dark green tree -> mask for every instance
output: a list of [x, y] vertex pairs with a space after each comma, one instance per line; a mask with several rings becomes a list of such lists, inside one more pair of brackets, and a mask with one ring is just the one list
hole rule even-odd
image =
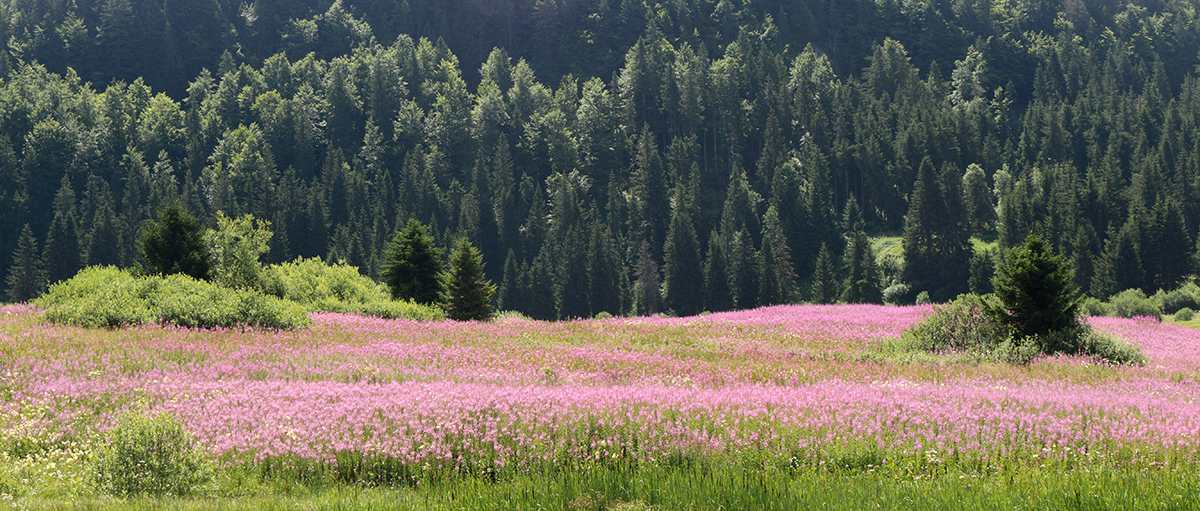
[[643, 240], [638, 251], [636, 265], [634, 269], [635, 283], [636, 311], [638, 315], [652, 315], [660, 312], [661, 294], [661, 278], [658, 264], [651, 253], [649, 242]]
[[6, 281], [8, 288], [8, 299], [13, 302], [26, 302], [40, 295], [45, 290], [45, 277], [42, 266], [42, 261], [38, 253], [37, 241], [34, 237], [28, 223], [22, 229]]
[[415, 219], [410, 219], [405, 226], [388, 245], [381, 274], [389, 287], [393, 298], [411, 300], [417, 303], [435, 304], [440, 302], [443, 285], [439, 277], [443, 269], [440, 250], [434, 246], [434, 242], [424, 225]]
[[760, 278], [760, 302], [765, 305], [792, 303], [796, 297], [796, 275], [793, 267], [785, 233], [775, 206], [770, 206], [764, 216], [763, 225], [763, 237], [760, 266], [762, 274]]
[[818, 304], [831, 304], [837, 300], [838, 294], [836, 279], [834, 272], [834, 262], [827, 245], [822, 244], [817, 255], [812, 281], [812, 291], [811, 302]]
[[[1081, 298], [1072, 281], [1073, 271], [1065, 260], [1053, 253], [1050, 246], [1039, 235], [1030, 235], [1022, 246], [1013, 248], [1008, 251], [993, 280], [998, 305], [990, 312], [1003, 323], [1011, 326], [1023, 337], [1040, 336], [1044, 339], [1057, 339], [1057, 344], [1042, 346], [1044, 352], [1053, 353], [1078, 351], [1078, 331], [1081, 327], [1078, 316]], [[1045, 337], [1052, 332], [1065, 332], [1072, 335]]]
[[679, 316], [690, 316], [700, 313], [703, 306], [703, 281], [699, 277], [702, 273], [699, 242], [696, 235], [689, 202], [677, 191], [675, 203], [664, 249], [664, 258], [663, 301], [665, 306]]
[[1174, 289], [1183, 283], [1194, 271], [1193, 245], [1179, 204], [1173, 198], [1161, 198], [1153, 210], [1153, 224], [1151, 228], [1151, 249], [1142, 251], [1152, 260], [1147, 269], [1153, 268], [1153, 286], [1165, 290]]
[[150, 273], [165, 275], [181, 273], [197, 279], [207, 279], [209, 275], [209, 262], [198, 220], [177, 201], [172, 201], [158, 212], [157, 219], [146, 226], [138, 242], [138, 251]]
[[54, 215], [43, 251], [44, 264], [48, 283], [55, 283], [70, 278], [82, 267], [79, 228], [76, 212], [74, 191], [68, 178], [64, 176], [59, 190], [56, 195], [54, 205]]
[[485, 321], [493, 316], [492, 300], [497, 288], [485, 277], [482, 255], [466, 236], [461, 236], [451, 254], [449, 268], [440, 275], [442, 286], [441, 302], [449, 318], [460, 321]]

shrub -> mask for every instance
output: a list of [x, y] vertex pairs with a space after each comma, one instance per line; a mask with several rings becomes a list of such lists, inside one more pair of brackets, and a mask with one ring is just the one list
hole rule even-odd
[[406, 300], [393, 301], [387, 287], [361, 274], [356, 267], [342, 263], [328, 264], [318, 258], [303, 258], [267, 267], [265, 271], [268, 290], [273, 295], [299, 303], [310, 311], [355, 313], [392, 319], [436, 320], [444, 318], [445, 314], [437, 307], [417, 304]]
[[1194, 311], [1190, 308], [1185, 307], [1175, 312], [1174, 317], [1175, 321], [1191, 321], [1194, 317]]
[[1084, 315], [1095, 317], [1101, 317], [1110, 315], [1110, 307], [1105, 303], [1094, 297], [1087, 297], [1081, 302], [1080, 309]]
[[1079, 323], [1072, 327], [1024, 337], [1016, 328], [1000, 320], [995, 313], [998, 299], [991, 295], [966, 294], [944, 305], [934, 306], [932, 314], [903, 334], [899, 344], [903, 349], [933, 352], [956, 351], [971, 353], [981, 359], [1001, 362], [1028, 363], [1043, 353], [1063, 353], [1091, 355], [1115, 364], [1144, 364], [1145, 358], [1136, 347], [1114, 336], [1093, 331], [1089, 326]]
[[931, 303], [930, 294], [926, 291], [922, 291], [918, 293], [915, 299], [915, 303], [919, 305], [927, 304]]
[[904, 343], [908, 346], [934, 352], [952, 350], [985, 353], [989, 352], [997, 345], [1013, 336], [1014, 330], [993, 320], [987, 313], [989, 297], [972, 294], [966, 294], [944, 305], [934, 306], [933, 313], [923, 321], [907, 331], [903, 335]]
[[1181, 309], [1188, 308], [1193, 310], [1200, 309], [1200, 287], [1192, 282], [1188, 283], [1174, 290], [1167, 292], [1160, 290], [1154, 297], [1155, 301], [1158, 302], [1161, 312], [1165, 314], [1170, 314], [1175, 313]]
[[109, 431], [110, 443], [99, 450], [95, 463], [95, 484], [104, 492], [121, 497], [141, 495], [162, 496], [183, 496], [191, 492], [194, 487], [207, 481], [209, 468], [205, 459], [194, 447], [189, 433], [170, 415], [165, 413], [149, 418], [131, 411], [121, 417], [116, 427]]
[[1146, 296], [1140, 289], [1129, 289], [1112, 296], [1109, 300], [1113, 315], [1124, 318], [1143, 317], [1151, 317], [1162, 320], [1162, 312], [1157, 302]]
[[883, 292], [883, 299], [885, 303], [893, 305], [906, 305], [912, 303], [911, 289], [907, 284], [897, 283], [886, 288]]
[[55, 285], [34, 304], [44, 310], [43, 318], [47, 321], [86, 327], [114, 327], [154, 323], [206, 328], [217, 327], [256, 326], [268, 328], [290, 329], [306, 326], [310, 323], [305, 309], [298, 304], [250, 290], [236, 290], [222, 287], [181, 274], [167, 276], [133, 276], [128, 272], [110, 267], [90, 267], [81, 271], [73, 278]]

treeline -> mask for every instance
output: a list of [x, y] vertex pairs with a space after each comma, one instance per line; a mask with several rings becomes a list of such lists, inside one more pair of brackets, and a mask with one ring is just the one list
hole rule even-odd
[[[493, 49], [474, 72], [442, 41], [399, 35], [392, 44], [355, 38], [344, 55], [274, 53], [257, 65], [246, 55], [223, 58], [216, 74], [202, 70], [179, 100], [156, 92], [143, 80], [113, 83], [100, 91], [71, 70], [60, 76], [37, 64], [16, 64], [0, 91], [0, 254], [12, 254], [0, 275], [40, 268], [54, 282], [89, 264], [133, 265], [137, 233], [162, 205], [177, 198], [211, 225], [219, 212], [272, 221], [271, 262], [316, 256], [347, 262], [378, 279], [385, 245], [410, 217], [425, 223], [443, 248], [463, 234], [482, 250], [500, 307], [546, 318], [668, 311], [680, 314], [799, 301], [910, 301], [923, 291], [938, 301], [987, 284], [995, 254], [972, 252], [972, 235], [1014, 247], [1035, 230], [1075, 265], [1077, 286], [1100, 298], [1127, 288], [1172, 288], [1192, 273], [1200, 205], [1199, 87], [1191, 71], [1199, 49], [1194, 12], [1173, 3], [1113, 8], [1102, 5], [971, 7], [962, 2], [923, 8], [923, 20], [941, 19], [955, 36], [999, 34], [965, 44], [919, 40], [926, 31], [899, 34], [922, 52], [917, 59], [902, 41], [881, 36], [913, 25], [887, 24], [889, 10], [919, 9], [889, 4], [830, 3], [822, 13], [853, 7], [869, 11], [878, 24], [854, 25], [858, 35], [798, 48], [798, 27], [766, 1], [711, 35], [662, 13], [644, 20], [611, 79], [564, 75], [553, 84], [540, 81], [531, 62]], [[905, 258], [876, 260], [866, 233], [904, 233]], [[944, 14], [977, 12], [990, 15], [973, 30]], [[867, 57], [849, 71], [846, 54], [857, 43]], [[568, 35], [588, 32], [584, 24], [564, 23]], [[732, 3], [677, 2], [716, 10]], [[344, 20], [359, 19], [337, 3]], [[841, 21], [820, 30], [850, 29]]]

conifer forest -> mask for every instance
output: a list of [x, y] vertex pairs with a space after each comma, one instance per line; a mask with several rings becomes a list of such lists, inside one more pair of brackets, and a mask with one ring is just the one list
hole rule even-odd
[[[1200, 2], [1188, 0], [256, 0], [0, 0], [0, 274], [7, 299], [21, 301], [89, 265], [139, 266], [137, 240], [163, 207], [176, 201], [208, 227], [250, 213], [273, 231], [264, 260], [275, 263], [316, 256], [358, 267], [364, 275], [383, 281], [386, 247], [412, 218], [424, 225], [443, 255], [465, 238], [481, 252], [486, 277], [496, 285], [495, 308], [542, 319], [664, 313], [682, 316], [787, 303], [905, 303], [948, 300], [967, 292], [986, 292], [1002, 254], [1034, 233], [1073, 266], [1075, 287], [1101, 300], [1128, 289], [1175, 289], [1195, 273], [1200, 198]], [[882, 238], [898, 239], [900, 250], [880, 251]]]

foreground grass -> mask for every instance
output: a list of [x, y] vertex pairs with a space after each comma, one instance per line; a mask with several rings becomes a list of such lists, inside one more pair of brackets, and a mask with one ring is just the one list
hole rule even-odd
[[79, 497], [52, 499], [33, 497], [0, 502], [0, 508], [33, 509], [168, 509], [191, 510], [226, 509], [344, 509], [455, 510], [514, 509], [585, 510], [765, 509], [1005, 509], [1200, 509], [1200, 472], [1194, 467], [1179, 469], [1088, 468], [1065, 472], [1022, 468], [1003, 470], [987, 475], [963, 472], [911, 476], [863, 471], [855, 473], [812, 471], [785, 473], [698, 466], [627, 469], [594, 468], [548, 476], [531, 475], [498, 482], [472, 478], [394, 489], [336, 485], [310, 489], [290, 482], [262, 483], [261, 493], [242, 497], [120, 500], [107, 497]]

